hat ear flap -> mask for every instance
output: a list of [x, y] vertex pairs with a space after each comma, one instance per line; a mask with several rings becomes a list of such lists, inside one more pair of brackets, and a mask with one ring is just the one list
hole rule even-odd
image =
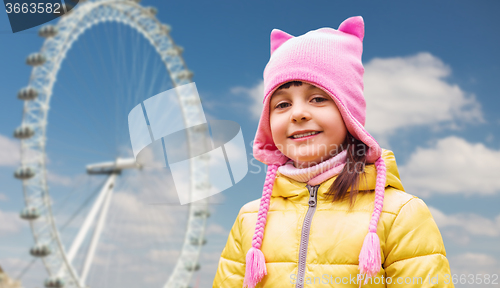
[[275, 50], [283, 44], [283, 43], [292, 38], [294, 38], [295, 37], [285, 32], [278, 29], [273, 29], [271, 33], [270, 39], [271, 47], [271, 56]]
[[356, 36], [362, 41], [363, 41], [364, 35], [364, 22], [362, 17], [360, 16], [354, 16], [356, 17], [351, 17], [343, 21], [340, 25], [338, 29], [338, 31], [340, 31], [351, 34]]

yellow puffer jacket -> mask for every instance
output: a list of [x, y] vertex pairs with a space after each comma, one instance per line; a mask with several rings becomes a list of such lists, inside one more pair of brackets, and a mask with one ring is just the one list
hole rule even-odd
[[[361, 287], [452, 287], [449, 264], [440, 232], [427, 206], [421, 199], [405, 192], [400, 180], [396, 162], [392, 151], [384, 149], [382, 156], [387, 166], [387, 176], [384, 203], [377, 230], [380, 241], [382, 266], [378, 275]], [[330, 198], [326, 199], [325, 194], [337, 176], [319, 184], [316, 209], [311, 222], [306, 258], [304, 287], [359, 287], [358, 276], [358, 258], [373, 210], [375, 193], [358, 194], [352, 210], [348, 213], [349, 201], [332, 203]], [[297, 287], [297, 281], [299, 250], [303, 223], [308, 208], [309, 192], [305, 183], [298, 182], [277, 172], [261, 249], [265, 257], [267, 274], [255, 287]], [[247, 251], [250, 249], [256, 223], [260, 199], [244, 204], [241, 209], [228, 237], [227, 243], [222, 253], [212, 287], [241, 288], [243, 284]], [[361, 175], [359, 190], [375, 190], [376, 172], [375, 165], [365, 165], [365, 173]]]

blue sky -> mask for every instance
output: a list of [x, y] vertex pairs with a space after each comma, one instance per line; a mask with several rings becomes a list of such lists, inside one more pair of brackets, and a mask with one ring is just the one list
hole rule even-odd
[[[365, 95], [367, 99], [367, 118], [366, 127], [384, 148], [394, 151], [406, 192], [421, 197], [430, 208], [442, 234], [453, 273], [500, 273], [500, 251], [497, 244], [500, 239], [500, 182], [495, 172], [500, 168], [500, 117], [497, 112], [500, 106], [497, 85], [500, 72], [499, 1], [186, 1], [158, 1], [144, 0], [141, 5], [158, 7], [158, 20], [172, 26], [171, 36], [184, 50], [183, 57], [194, 78], [208, 118], [233, 120], [241, 125], [250, 161], [252, 153], [250, 143], [255, 134], [262, 95], [262, 72], [269, 58], [269, 36], [272, 29], [277, 28], [296, 36], [321, 27], [335, 28], [348, 17], [362, 15], [365, 23], [363, 62], [365, 66]], [[51, 185], [54, 190], [54, 197], [62, 199], [74, 179], [81, 179], [86, 161], [108, 161], [104, 158], [82, 159], [92, 154], [69, 154], [60, 143], [106, 151], [99, 143], [89, 141], [89, 136], [95, 131], [106, 134], [108, 129], [85, 119], [90, 111], [102, 116], [104, 108], [89, 103], [100, 103], [97, 96], [115, 92], [102, 81], [99, 86], [92, 87], [93, 81], [102, 80], [100, 72], [112, 82], [124, 87], [112, 87], [124, 93], [130, 93], [120, 75], [139, 77], [142, 72], [104, 75], [115, 68], [106, 32], [127, 31], [122, 28], [83, 34], [86, 42], [78, 41], [69, 53], [54, 88], [54, 97], [50, 112], [47, 147], [53, 174]], [[13, 170], [19, 165], [19, 142], [12, 137], [12, 132], [22, 121], [22, 102], [16, 98], [17, 91], [28, 84], [31, 68], [24, 63], [27, 55], [40, 49], [44, 40], [37, 36], [38, 27], [12, 35], [6, 13], [0, 13], [0, 79], [3, 103], [0, 108], [0, 222], [5, 223], [0, 228], [0, 266], [15, 277], [30, 259], [27, 251], [33, 242], [27, 224], [18, 219], [17, 214], [23, 207], [21, 183], [12, 177]], [[201, 287], [211, 286], [218, 259], [239, 209], [246, 203], [260, 197], [264, 179], [263, 164], [249, 165], [250, 173], [239, 183], [213, 199], [213, 214], [208, 223], [208, 242], [200, 259], [202, 269], [196, 275]], [[145, 66], [147, 79], [160, 79], [140, 92], [144, 99], [162, 91], [162, 83], [169, 76], [154, 64], [158, 60], [144, 41], [129, 33], [121, 44], [139, 48], [134, 59]], [[35, 287], [46, 277], [38, 260], [23, 281], [26, 287]], [[96, 71], [91, 63], [102, 64], [102, 58], [108, 70]], [[72, 117], [88, 127], [76, 126], [63, 120]], [[62, 95], [73, 92], [77, 95], [76, 102]], [[74, 162], [65, 161], [69, 155], [76, 158]], [[73, 202], [83, 201], [82, 197], [71, 198]], [[88, 111], [77, 109], [80, 102]], [[92, 43], [89, 51], [83, 43]], [[71, 201], [65, 210], [71, 211], [72, 207]], [[98, 123], [106, 118], [95, 118]], [[95, 54], [101, 48], [103, 55]]]

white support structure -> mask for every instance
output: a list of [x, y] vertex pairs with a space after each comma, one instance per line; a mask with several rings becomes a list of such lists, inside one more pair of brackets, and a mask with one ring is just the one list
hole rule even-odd
[[105, 201], [98, 220], [87, 254], [85, 260], [82, 272], [80, 278], [80, 282], [85, 286], [86, 279], [93, 259], [95, 254], [96, 247], [102, 232], [107, 215], [113, 192], [114, 183], [116, 178], [116, 174], [112, 173], [110, 177], [114, 179], [112, 181], [110, 186], [105, 186], [104, 189], [107, 189]]
[[102, 187], [98, 197], [94, 203], [78, 233], [74, 240], [68, 253], [67, 254], [67, 258], [69, 262], [73, 262], [75, 256], [79, 249], [80, 249], [81, 245], [86, 237], [89, 230], [100, 208], [106, 197], [109, 190], [110, 185], [114, 185], [116, 178], [116, 174], [111, 174], [108, 178], [106, 182], [103, 187]]

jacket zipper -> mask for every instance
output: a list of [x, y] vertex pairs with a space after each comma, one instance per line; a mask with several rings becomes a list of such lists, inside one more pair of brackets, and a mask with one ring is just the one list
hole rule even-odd
[[305, 268], [309, 236], [311, 221], [316, 209], [317, 199], [317, 190], [320, 185], [312, 186], [308, 184], [306, 186], [309, 191], [310, 195], [309, 200], [309, 207], [305, 216], [301, 233], [301, 238], [299, 254], [298, 269], [297, 281], [296, 288], [304, 288]]

